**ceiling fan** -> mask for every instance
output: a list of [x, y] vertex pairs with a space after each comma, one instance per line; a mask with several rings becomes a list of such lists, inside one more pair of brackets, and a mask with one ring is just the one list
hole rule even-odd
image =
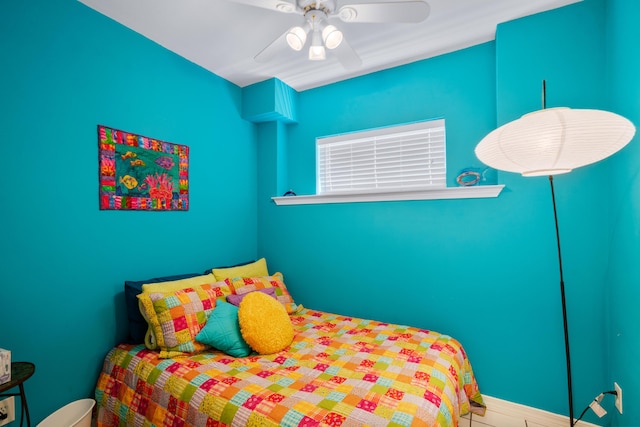
[[331, 22], [339, 20], [346, 23], [416, 23], [424, 21], [429, 16], [430, 6], [423, 0], [407, 0], [361, 3], [353, 3], [343, 4], [337, 0], [229, 0], [234, 2], [290, 14], [302, 15], [304, 19], [300, 24], [290, 28], [268, 45], [253, 58], [258, 62], [268, 62], [287, 46], [296, 51], [300, 51], [309, 43], [308, 56], [310, 60], [326, 60], [326, 50], [331, 51], [346, 69], [358, 68], [362, 62], [355, 50], [348, 44], [339, 28]]

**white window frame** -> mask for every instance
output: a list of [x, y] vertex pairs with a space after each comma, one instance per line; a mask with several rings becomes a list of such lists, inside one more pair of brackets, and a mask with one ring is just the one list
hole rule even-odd
[[338, 135], [316, 139], [316, 195], [335, 195], [381, 193], [391, 193], [446, 188], [446, 131], [444, 119], [438, 119]]
[[372, 188], [367, 190], [326, 192], [320, 192], [318, 160], [318, 155], [316, 150], [316, 185], [317, 195], [304, 195], [272, 197], [273, 201], [278, 205], [324, 204], [333, 203], [421, 200], [477, 198], [490, 198], [497, 197], [505, 185], [495, 185], [447, 187], [446, 172], [446, 128], [444, 118], [407, 124], [367, 130], [316, 139], [316, 149], [320, 144], [349, 142], [370, 138], [387, 138], [397, 134], [409, 133], [440, 127], [445, 128], [442, 142], [443, 168], [441, 178], [434, 184], [425, 185], [419, 188], [388, 188]]

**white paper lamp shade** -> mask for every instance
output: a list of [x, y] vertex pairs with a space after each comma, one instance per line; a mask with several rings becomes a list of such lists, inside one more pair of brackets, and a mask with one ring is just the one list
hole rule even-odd
[[635, 133], [635, 127], [628, 119], [614, 113], [598, 110], [561, 108], [549, 108], [527, 114], [492, 131], [476, 147], [475, 152], [478, 159], [490, 167], [500, 170], [519, 173], [525, 176], [555, 175], [569, 172], [576, 168], [597, 162], [608, 157], [621, 149], [630, 142]]

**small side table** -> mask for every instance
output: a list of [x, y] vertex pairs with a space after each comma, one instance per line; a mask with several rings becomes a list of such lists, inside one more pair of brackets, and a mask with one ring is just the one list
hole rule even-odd
[[[27, 426], [31, 427], [30, 418], [24, 387], [24, 382], [34, 374], [35, 370], [35, 364], [28, 362], [13, 362], [11, 365], [11, 379], [8, 383], [0, 384], [0, 397], [16, 396], [20, 396], [21, 400], [21, 415], [20, 426], [22, 427], [24, 416], [26, 413], [27, 422]], [[3, 393], [15, 387], [19, 385], [19, 393]]]

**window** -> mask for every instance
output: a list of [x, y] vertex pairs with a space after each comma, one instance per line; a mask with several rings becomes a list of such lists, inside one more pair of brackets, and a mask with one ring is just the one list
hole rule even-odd
[[491, 198], [499, 195], [505, 185], [487, 185], [446, 187], [446, 144], [445, 119], [439, 119], [320, 138], [316, 138], [316, 194], [304, 195], [289, 195], [271, 197], [277, 205], [296, 205], [365, 202], [477, 198]]
[[316, 143], [317, 155], [316, 159], [317, 195], [379, 193], [406, 192], [442, 188], [446, 186], [445, 120], [441, 119], [322, 138], [317, 138]]

